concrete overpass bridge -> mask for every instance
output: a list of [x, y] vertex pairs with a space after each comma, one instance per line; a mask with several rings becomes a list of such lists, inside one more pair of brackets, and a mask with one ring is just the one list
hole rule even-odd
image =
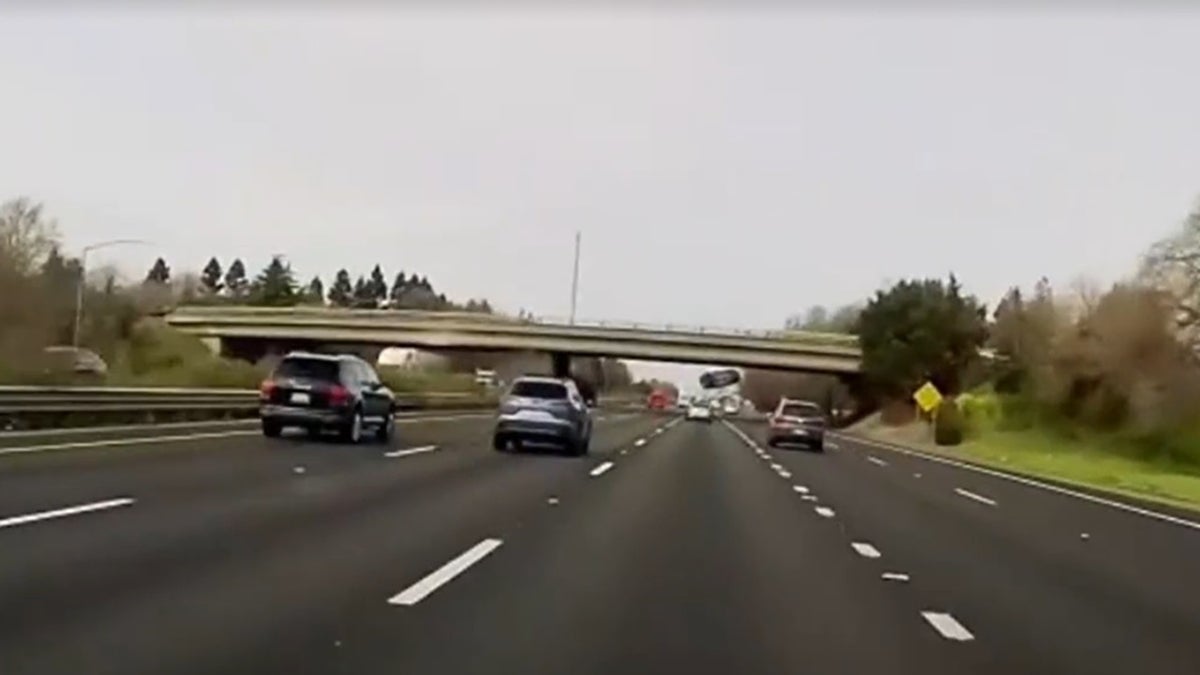
[[746, 331], [605, 322], [574, 323], [524, 320], [471, 313], [310, 308], [181, 307], [165, 316], [166, 323], [180, 330], [201, 337], [211, 349], [227, 356], [255, 360], [296, 349], [352, 351], [374, 362], [384, 347], [414, 347], [428, 350], [513, 351], [545, 352], [551, 356], [555, 373], [566, 373], [570, 356], [603, 356], [628, 359], [698, 363], [805, 371], [855, 379], [860, 372], [861, 352], [853, 336], [792, 331]]

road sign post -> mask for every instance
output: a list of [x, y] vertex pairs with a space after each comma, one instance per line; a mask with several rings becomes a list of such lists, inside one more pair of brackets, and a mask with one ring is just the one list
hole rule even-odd
[[935, 385], [927, 381], [919, 388], [914, 392], [912, 398], [923, 412], [930, 415], [931, 426], [931, 430], [935, 430], [936, 424], [935, 415], [938, 408], [942, 403], [944, 398]]

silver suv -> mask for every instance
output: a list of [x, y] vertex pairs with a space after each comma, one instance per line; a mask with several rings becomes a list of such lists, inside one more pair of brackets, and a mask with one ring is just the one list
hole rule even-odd
[[546, 442], [563, 446], [571, 454], [582, 455], [588, 452], [592, 429], [591, 414], [576, 384], [572, 380], [547, 377], [524, 376], [516, 379], [500, 403], [493, 439], [493, 447], [500, 452], [511, 447], [519, 449], [523, 442]]

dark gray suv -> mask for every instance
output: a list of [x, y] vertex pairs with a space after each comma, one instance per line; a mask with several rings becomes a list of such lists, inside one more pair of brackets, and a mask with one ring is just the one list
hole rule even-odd
[[374, 369], [365, 361], [353, 355], [328, 355], [293, 352], [284, 357], [267, 380], [262, 383], [260, 394], [260, 417], [264, 436], [277, 437], [285, 426], [305, 427], [313, 436], [328, 428], [335, 429], [344, 440], [357, 444], [368, 428], [381, 443], [391, 440], [395, 431], [395, 402], [393, 394], [380, 380]]
[[501, 401], [493, 437], [493, 447], [502, 452], [510, 447], [519, 448], [524, 441], [545, 442], [561, 445], [571, 454], [582, 455], [588, 452], [592, 429], [592, 421], [589, 409], [575, 383], [568, 379], [526, 376], [516, 379]]

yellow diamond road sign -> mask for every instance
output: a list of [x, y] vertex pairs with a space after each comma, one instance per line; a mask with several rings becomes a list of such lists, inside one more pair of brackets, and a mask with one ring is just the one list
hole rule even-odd
[[938, 389], [930, 382], [926, 382], [913, 394], [913, 398], [921, 409], [927, 413], [937, 408], [944, 399]]

